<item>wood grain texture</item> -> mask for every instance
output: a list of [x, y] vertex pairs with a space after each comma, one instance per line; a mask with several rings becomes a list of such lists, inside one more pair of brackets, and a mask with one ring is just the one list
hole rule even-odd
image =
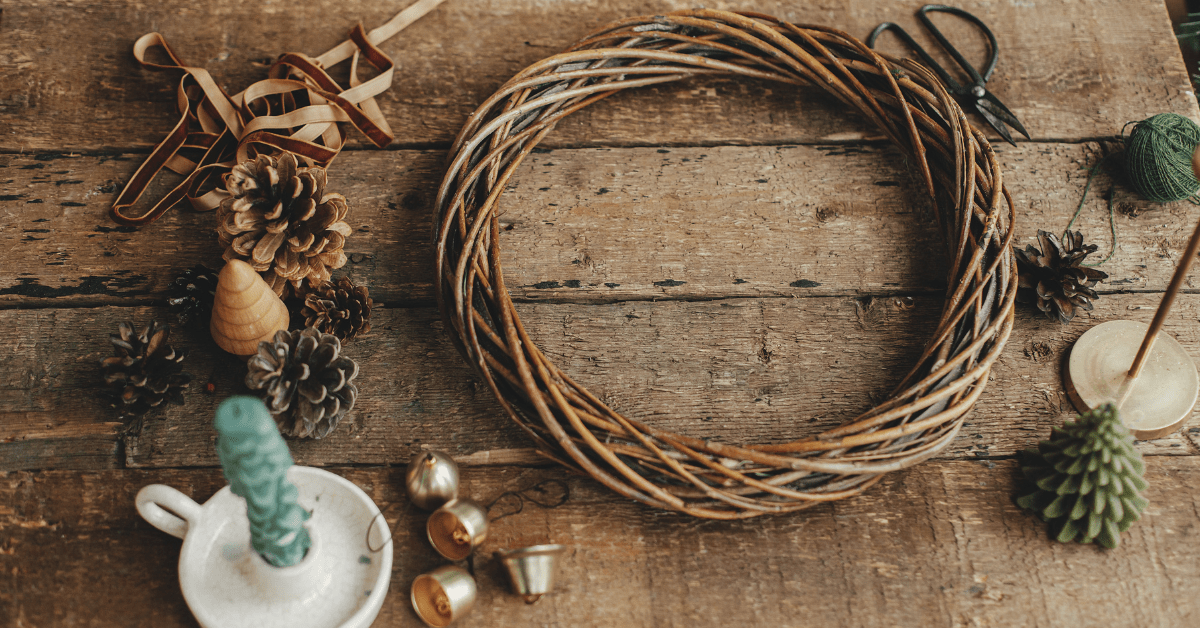
[[[543, 151], [528, 158], [502, 202], [502, 249], [506, 282], [517, 300], [592, 302], [736, 297], [940, 293], [945, 283], [944, 248], [922, 190], [890, 146], [821, 146], [585, 149]], [[130, 153], [104, 156], [54, 157], [0, 154], [0, 175], [11, 181], [0, 201], [0, 306], [143, 303], [160, 299], [175, 274], [197, 262], [219, 267], [221, 251], [212, 232], [214, 216], [178, 208], [147, 228], [118, 227], [106, 215], [121, 180], [137, 166]], [[373, 298], [388, 303], [432, 303], [433, 254], [430, 210], [445, 155], [436, 151], [349, 152], [331, 171], [330, 187], [349, 196], [352, 233], [345, 247], [350, 262], [340, 271], [369, 286]], [[997, 147], [1017, 210], [1017, 244], [1034, 243], [1037, 229], [1063, 230], [1082, 195], [1086, 170], [1115, 145], [1052, 143]], [[1164, 290], [1194, 223], [1187, 203], [1160, 205], [1140, 200], [1117, 180], [1119, 251], [1103, 269], [1111, 275], [1100, 291]], [[1114, 172], [1100, 176], [1076, 226], [1106, 254], [1111, 245], [1104, 192], [1113, 186]]]
[[[1153, 457], [1147, 463], [1149, 509], [1113, 550], [1050, 541], [1041, 522], [1011, 503], [1018, 471], [1013, 461], [935, 461], [889, 477], [862, 496], [797, 513], [745, 522], [702, 521], [652, 510], [615, 496], [595, 483], [560, 471], [507, 467], [465, 470], [464, 491], [486, 504], [507, 490], [522, 490], [548, 478], [568, 481], [571, 499], [555, 511], [528, 504], [521, 513], [492, 522], [487, 540], [466, 563], [480, 583], [476, 609], [457, 626], [687, 626], [711, 624], [875, 628], [975, 627], [1175, 628], [1197, 623], [1200, 569], [1191, 550], [1200, 539], [1194, 519], [1200, 500], [1191, 488], [1200, 482], [1200, 457]], [[176, 568], [180, 542], [150, 527], [134, 512], [133, 497], [143, 484], [166, 483], [203, 502], [224, 484], [218, 470], [117, 471], [91, 472], [0, 473], [0, 624], [33, 628], [108, 625], [161, 628], [194, 625], [177, 586]], [[424, 514], [405, 501], [401, 469], [335, 468], [386, 508], [397, 551], [392, 584], [376, 625], [416, 625], [407, 597], [412, 578], [443, 563], [424, 540]], [[531, 607], [510, 594], [493, 550], [546, 542], [567, 544], [555, 592]], [[503, 501], [491, 516], [507, 511]]]
[[[161, 31], [186, 62], [205, 68], [232, 94], [263, 77], [270, 62], [282, 52], [319, 53], [341, 41], [357, 20], [373, 28], [410, 3], [406, 0], [294, 3], [283, 10], [275, 4], [220, 0], [202, 5], [178, 0], [147, 6], [133, 0], [60, 3], [49, 0], [17, 0], [5, 3], [0, 42], [0, 148], [12, 151], [66, 151], [143, 148], [156, 144], [174, 124], [176, 74], [142, 71], [130, 55], [133, 41], [146, 32]], [[1040, 1], [1036, 3], [971, 0], [959, 4], [991, 25], [1003, 54], [991, 87], [1038, 140], [1114, 137], [1123, 123], [1168, 110], [1199, 119], [1195, 99], [1161, 0]], [[449, 142], [473, 109], [513, 74], [606, 23], [625, 17], [694, 8], [691, 0], [541, 2], [537, 0], [448, 1], [382, 47], [400, 65], [392, 88], [378, 99], [401, 147]], [[811, 90], [761, 83], [716, 79], [658, 87], [619, 97], [566, 120], [548, 141], [558, 146], [824, 142], [872, 137], [872, 131]], [[897, 21], [917, 34], [914, 12], [924, 0], [906, 0], [882, 4], [835, 0], [804, 3], [764, 0], [752, 8], [798, 23], [825, 24], [864, 38], [879, 21]], [[983, 38], [949, 19], [943, 21], [947, 31], [976, 64], [984, 58]], [[724, 0], [705, 4], [714, 9], [746, 9], [745, 3]], [[904, 53], [894, 40], [883, 49]]]
[[[912, 307], [890, 298], [731, 299], [713, 302], [636, 302], [616, 304], [523, 304], [519, 310], [534, 339], [548, 356], [618, 411], [670, 430], [738, 443], [786, 441], [836, 425], [877, 403], [904, 374], [935, 322], [941, 299], [917, 294]], [[147, 421], [142, 435], [125, 440], [123, 461], [111, 460], [119, 427], [106, 404], [96, 364], [111, 351], [106, 340], [122, 319], [143, 322], [166, 313], [158, 308], [106, 308], [2, 311], [0, 319], [11, 328], [36, 330], [37, 343], [24, 343], [0, 388], [0, 469], [217, 466], [211, 420], [216, 404], [227, 395], [243, 392], [244, 367], [234, 357], [221, 353], [203, 333], [186, 330], [174, 334], [173, 342], [192, 351], [184, 365], [196, 378], [183, 406], [172, 406]], [[377, 310], [371, 333], [346, 346], [346, 353], [361, 363], [358, 402], [341, 427], [322, 441], [291, 441], [292, 451], [302, 465], [402, 464], [419, 449], [431, 447], [479, 462], [532, 447], [450, 345], [433, 307]], [[992, 379], [955, 443], [942, 456], [953, 458], [1007, 457], [1043, 438], [1074, 411], [1061, 389], [1060, 364], [1071, 343], [1095, 323], [1118, 318], [1148, 321], [1159, 299], [1156, 294], [1105, 295], [1093, 313], [1066, 327], [1022, 306], [1010, 346], [995, 366]], [[1182, 296], [1166, 328], [1193, 356], [1200, 355], [1200, 294]], [[1195, 416], [1176, 435], [1140, 444], [1148, 454], [1193, 455], [1200, 426]], [[41, 455], [42, 441], [79, 457]], [[202, 392], [207, 382], [214, 383], [215, 395]], [[524, 452], [521, 461], [538, 460]]]
[[[699, 521], [642, 507], [543, 462], [449, 345], [432, 305], [429, 211], [447, 146], [470, 111], [514, 73], [613, 18], [694, 7], [694, 0], [451, 0], [382, 48], [400, 64], [394, 87], [378, 100], [398, 137], [391, 150], [366, 150], [358, 137], [332, 167], [331, 187], [350, 196], [352, 226], [346, 272], [381, 301], [372, 333], [346, 348], [362, 365], [360, 404], [330, 439], [290, 444], [301, 464], [333, 467], [387, 506], [398, 549], [392, 588], [377, 625], [416, 625], [406, 596], [413, 577], [442, 564], [422, 537], [423, 516], [403, 500], [400, 475], [410, 454], [428, 447], [451, 451], [463, 467], [467, 494], [484, 502], [548, 478], [569, 481], [573, 499], [557, 511], [534, 507], [494, 523], [488, 543], [468, 563], [481, 582], [478, 607], [460, 626], [707, 626], [1173, 628], [1200, 624], [1196, 487], [1200, 478], [1200, 417], [1169, 438], [1137, 444], [1148, 457], [1151, 508], [1114, 551], [1051, 543], [1037, 520], [1013, 507], [1015, 454], [1073, 413], [1059, 382], [1060, 365], [1070, 344], [1094, 323], [1121, 318], [1149, 321], [1195, 220], [1190, 204], [1145, 204], [1117, 184], [1119, 247], [1096, 311], [1065, 328], [1022, 307], [1009, 347], [958, 440], [941, 458], [889, 476], [863, 496], [789, 516], [730, 523]], [[916, 355], [940, 306], [944, 262], [917, 184], [863, 122], [809, 89], [709, 78], [618, 95], [564, 121], [525, 165], [504, 200], [504, 268], [530, 332], [553, 359], [623, 412], [697, 435], [769, 442], [830, 425], [872, 405]], [[142, 485], [162, 481], [204, 500], [223, 484], [212, 447], [211, 415], [218, 400], [241, 389], [242, 365], [217, 351], [205, 333], [179, 330], [173, 340], [193, 351], [184, 364], [197, 377], [185, 404], [151, 418], [141, 436], [125, 438], [102, 396], [98, 365], [118, 321], [167, 316], [156, 304], [175, 271], [219, 259], [208, 216], [178, 210], [142, 231], [116, 227], [105, 213], [123, 183], [174, 123], [175, 75], [142, 71], [130, 57], [132, 41], [154, 29], [233, 92], [258, 79], [281, 51], [319, 52], [340, 41], [356, 20], [375, 27], [411, 0], [278, 3], [8, 0], [0, 19], [0, 262], [0, 417], [0, 626], [192, 626], [175, 574], [180, 543], [136, 517], [132, 498]], [[959, 5], [987, 20], [1000, 39], [1001, 59], [992, 87], [1040, 141], [998, 149], [1016, 203], [1019, 244], [1032, 243], [1037, 228], [1062, 229], [1081, 194], [1085, 173], [1125, 122], [1168, 110], [1200, 120], [1192, 89], [1160, 0], [966, 0]], [[861, 38], [879, 21], [897, 21], [929, 43], [912, 16], [922, 1], [764, 0], [751, 7], [795, 21], [838, 26]], [[556, 594], [531, 607], [509, 594], [492, 550], [550, 541], [569, 544]], [[1194, 357], [1200, 354], [1200, 288], [1193, 276], [1166, 327]], [[1083, 211], [1081, 229], [1107, 252], [1107, 220], [1098, 194]], [[984, 57], [977, 35], [951, 26], [949, 33], [973, 61]], [[709, 8], [751, 8], [717, 0]]]

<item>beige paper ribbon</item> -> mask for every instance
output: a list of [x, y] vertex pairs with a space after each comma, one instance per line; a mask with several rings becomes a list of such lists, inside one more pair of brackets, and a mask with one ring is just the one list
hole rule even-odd
[[[315, 58], [299, 53], [285, 53], [269, 68], [268, 78], [255, 83], [242, 92], [230, 97], [203, 68], [189, 66], [177, 56], [160, 33], [149, 33], [135, 41], [133, 52], [138, 63], [150, 70], [184, 70], [176, 95], [181, 118], [130, 179], [110, 209], [110, 217], [119, 224], [137, 226], [148, 224], [186, 198], [196, 211], [211, 211], [227, 196], [219, 178], [236, 163], [252, 158], [260, 152], [291, 151], [309, 165], [328, 166], [346, 143], [345, 123], [349, 123], [380, 148], [390, 143], [394, 135], [373, 98], [390, 88], [394, 69], [393, 61], [376, 47], [445, 1], [418, 0], [381, 26], [366, 34], [361, 24], [354, 26], [347, 40]], [[164, 167], [186, 178], [139, 217], [125, 215]], [[350, 59], [349, 87], [343, 88], [325, 70]], [[374, 67], [379, 74], [364, 82], [357, 77], [360, 58]], [[159, 47], [171, 63], [155, 63], [146, 60], [147, 53]], [[199, 159], [188, 159], [180, 151], [201, 152]]]

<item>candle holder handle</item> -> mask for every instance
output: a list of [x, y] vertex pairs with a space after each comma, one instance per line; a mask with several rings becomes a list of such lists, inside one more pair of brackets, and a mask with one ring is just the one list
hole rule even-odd
[[148, 522], [160, 530], [181, 539], [185, 537], [191, 525], [195, 525], [201, 517], [201, 506], [185, 494], [169, 486], [158, 484], [144, 486], [136, 496], [136, 507], [140, 515]]

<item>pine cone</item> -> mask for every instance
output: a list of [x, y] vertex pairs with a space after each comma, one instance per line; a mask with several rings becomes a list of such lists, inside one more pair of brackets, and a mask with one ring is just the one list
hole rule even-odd
[[348, 277], [338, 277], [336, 282], [326, 281], [313, 291], [307, 294], [301, 313], [307, 327], [313, 327], [323, 333], [333, 334], [343, 341], [351, 340], [360, 333], [364, 334], [370, 331], [370, 315], [373, 302], [369, 297], [367, 287], [354, 285]]
[[341, 347], [338, 337], [309, 328], [302, 331], [278, 331], [272, 342], [260, 342], [257, 354], [249, 359], [245, 386], [261, 394], [284, 435], [305, 438], [322, 438], [330, 433], [355, 403], [358, 391], [352, 381], [358, 374], [358, 365], [350, 358], [340, 355]]
[[119, 326], [119, 335], [110, 336], [110, 341], [116, 350], [114, 356], [103, 359], [101, 363], [105, 383], [115, 389], [119, 389], [117, 404], [122, 420], [133, 420], [128, 431], [140, 431], [141, 421], [148, 412], [166, 401], [177, 404], [183, 404], [182, 391], [190, 385], [191, 375], [182, 372], [181, 362], [187, 353], [183, 351], [175, 351], [167, 342], [170, 331], [167, 325], [153, 321], [138, 334], [130, 322], [122, 322]]
[[278, 159], [263, 155], [235, 166], [223, 179], [230, 197], [220, 204], [217, 216], [219, 241], [225, 247], [224, 260], [242, 259], [259, 271], [278, 296], [286, 298], [290, 290], [297, 289], [306, 281], [312, 288], [331, 278], [331, 269], [342, 268], [347, 260], [342, 247], [352, 228], [344, 221], [348, 210], [345, 198], [337, 193], [325, 193], [326, 171], [319, 167], [298, 168], [295, 156], [285, 152]]
[[170, 311], [176, 315], [181, 325], [195, 324], [206, 327], [210, 318], [218, 277], [217, 273], [203, 265], [197, 265], [177, 276], [169, 285], [167, 301]]
[[1097, 245], [1082, 245], [1083, 238], [1080, 232], [1068, 232], [1063, 242], [1049, 232], [1038, 230], [1041, 251], [1028, 244], [1024, 251], [1014, 248], [1019, 270], [1018, 285], [1018, 294], [1024, 302], [1036, 302], [1039, 309], [1064, 324], [1070, 322], [1079, 310], [1090, 311], [1094, 308], [1092, 301], [1100, 297], [1092, 288], [1097, 282], [1108, 278], [1107, 274], [1096, 269], [1080, 266], [1084, 259], [1098, 249]]
[[1081, 543], [1097, 542], [1108, 549], [1119, 545], [1119, 535], [1137, 521], [1149, 502], [1139, 494], [1148, 486], [1142, 476], [1144, 469], [1141, 454], [1133, 446], [1133, 439], [1119, 419], [1116, 407], [1110, 403], [1099, 407], [1053, 430], [1051, 439], [1040, 443], [1037, 450], [1025, 450], [1022, 470], [1025, 476], [1037, 484], [1037, 489], [1017, 500], [1019, 506], [1032, 510], [1051, 526], [1051, 533], [1058, 542], [1077, 541]]

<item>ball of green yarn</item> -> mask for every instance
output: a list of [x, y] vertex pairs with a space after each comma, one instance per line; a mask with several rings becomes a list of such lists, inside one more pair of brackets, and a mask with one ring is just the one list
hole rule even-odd
[[1156, 202], [1172, 202], [1187, 199], [1200, 191], [1200, 183], [1194, 175], [1192, 167], [1192, 154], [1200, 142], [1200, 127], [1190, 119], [1174, 113], [1162, 113], [1137, 123], [1125, 140], [1127, 174], [1135, 190], [1145, 199]]

